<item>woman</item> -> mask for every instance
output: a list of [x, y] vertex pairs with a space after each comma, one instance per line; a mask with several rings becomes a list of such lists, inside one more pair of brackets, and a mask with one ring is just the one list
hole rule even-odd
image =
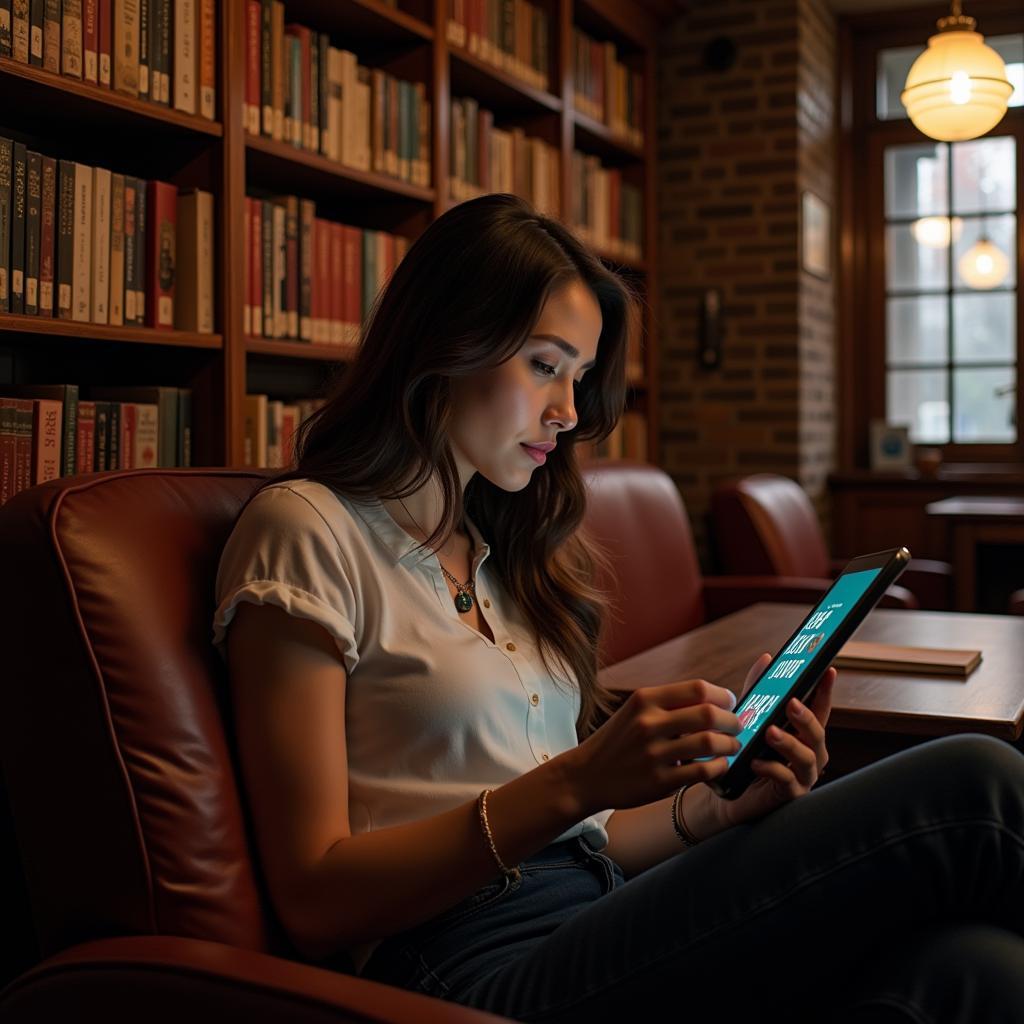
[[[241, 512], [218, 569], [215, 641], [228, 658], [239, 752], [262, 865], [276, 912], [300, 953], [333, 966], [346, 951], [361, 975], [528, 1021], [616, 1021], [651, 1006], [738, 1020], [745, 1012], [807, 1020], [1011, 1021], [1024, 1003], [1024, 759], [1010, 747], [983, 737], [950, 737], [907, 751], [808, 795], [828, 760], [825, 737], [834, 677], [830, 669], [810, 706], [789, 705], [792, 728], [771, 740], [782, 759], [757, 765], [758, 780], [737, 801], [723, 802], [704, 783], [725, 771], [739, 731], [731, 692], [700, 678], [640, 689], [612, 715], [595, 673], [604, 595], [593, 586], [594, 558], [578, 531], [586, 502], [573, 446], [607, 436], [624, 406], [626, 336], [637, 304], [627, 288], [561, 226], [512, 196], [489, 195], [455, 207], [430, 225], [409, 251], [371, 313], [357, 358], [331, 399], [300, 431], [297, 468], [265, 484]], [[770, 660], [765, 653], [749, 671], [749, 687]]]

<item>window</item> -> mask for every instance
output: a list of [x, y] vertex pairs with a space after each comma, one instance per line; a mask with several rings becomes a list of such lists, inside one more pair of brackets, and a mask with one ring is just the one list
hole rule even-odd
[[946, 462], [1024, 462], [1024, 431], [1020, 427], [1023, 404], [1019, 370], [1024, 358], [1020, 272], [1021, 163], [1024, 157], [1024, 41], [1019, 16], [1002, 14], [995, 4], [988, 13], [979, 2], [976, 15], [987, 43], [1003, 56], [1014, 90], [1006, 116], [987, 136], [966, 142], [942, 143], [927, 138], [910, 123], [899, 97], [908, 72], [935, 27], [917, 11], [850, 20], [845, 27], [843, 86], [852, 116], [841, 147], [843, 218], [841, 326], [845, 388], [841, 459], [849, 469], [866, 465], [871, 419], [908, 426], [913, 443], [943, 446]]

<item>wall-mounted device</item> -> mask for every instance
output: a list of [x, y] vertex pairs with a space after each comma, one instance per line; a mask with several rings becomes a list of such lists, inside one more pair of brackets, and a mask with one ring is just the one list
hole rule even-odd
[[724, 316], [722, 308], [722, 297], [720, 288], [706, 288], [701, 297], [698, 342], [698, 362], [703, 369], [716, 369], [720, 366], [722, 357], [722, 342], [724, 334]]

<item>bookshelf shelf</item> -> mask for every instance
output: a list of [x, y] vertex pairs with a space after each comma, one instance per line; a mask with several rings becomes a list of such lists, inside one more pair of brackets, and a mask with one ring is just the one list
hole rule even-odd
[[414, 185], [401, 179], [349, 167], [314, 153], [283, 142], [259, 136], [246, 135], [246, 170], [253, 184], [288, 191], [337, 195], [341, 194], [353, 199], [392, 200], [398, 197], [431, 204], [435, 199], [434, 189]]
[[283, 341], [251, 337], [247, 337], [245, 344], [248, 353], [292, 359], [316, 360], [334, 362], [349, 362], [354, 356], [355, 350], [354, 346], [317, 344], [295, 341]]
[[627, 162], [642, 162], [645, 158], [645, 149], [636, 146], [629, 140], [613, 132], [609, 127], [579, 111], [574, 109], [573, 116], [577, 148], [597, 154], [606, 161], [616, 164]]
[[4, 130], [16, 119], [22, 126], [32, 124], [37, 132], [42, 128], [48, 136], [55, 130], [54, 118], [64, 123], [80, 118], [87, 119], [90, 132], [97, 129], [118, 130], [128, 128], [137, 129], [142, 125], [164, 132], [170, 130], [215, 138], [223, 137], [222, 123], [126, 95], [108, 88], [97, 86], [0, 56], [0, 93], [3, 97], [2, 117]]
[[563, 102], [558, 96], [536, 88], [460, 47], [452, 46], [449, 42], [448, 47], [451, 69], [451, 91], [453, 96], [468, 94], [475, 96], [482, 105], [507, 115], [520, 113], [526, 115], [562, 112]]
[[352, 50], [351, 40], [362, 57], [362, 50], [434, 41], [434, 29], [427, 19], [433, 14], [425, 9], [421, 18], [400, 9], [388, 6], [375, 0], [289, 0], [287, 7], [287, 20], [316, 27], [318, 31], [326, 31], [338, 36], [341, 45]]
[[10, 344], [12, 339], [4, 336], [14, 333], [26, 333], [65, 338], [72, 337], [81, 339], [84, 345], [91, 340], [194, 348], [223, 349], [223, 335], [141, 327], [108, 326], [54, 318], [0, 313], [0, 344]]

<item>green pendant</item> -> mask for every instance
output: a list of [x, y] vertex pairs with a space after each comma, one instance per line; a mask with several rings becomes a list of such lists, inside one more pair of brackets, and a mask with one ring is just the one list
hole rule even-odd
[[461, 613], [469, 612], [473, 606], [473, 599], [468, 593], [463, 591], [454, 599], [454, 603], [457, 610]]

